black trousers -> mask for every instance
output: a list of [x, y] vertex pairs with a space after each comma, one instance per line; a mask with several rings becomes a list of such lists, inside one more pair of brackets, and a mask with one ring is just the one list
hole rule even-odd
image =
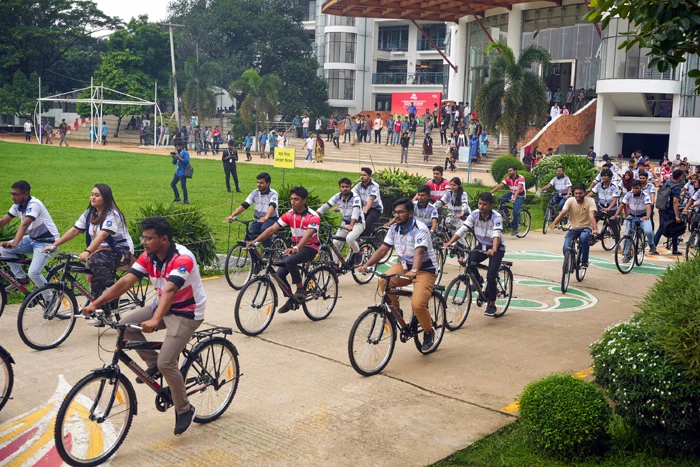
[[237, 173], [237, 168], [235, 164], [225, 164], [224, 167], [226, 183], [227, 190], [231, 192], [230, 179], [232, 177], [235, 183], [236, 191], [240, 191], [238, 178]]
[[373, 233], [373, 229], [374, 225], [380, 217], [381, 213], [379, 209], [373, 208], [365, 215], [365, 229], [362, 236], [371, 236]]
[[[609, 224], [614, 234], [615, 240], [617, 242], [619, 241], [620, 237], [620, 231], [619, 224], [616, 219], [612, 221], [609, 221]], [[595, 213], [595, 217], [597, 221], [601, 220], [604, 216], [603, 212], [599, 210]], [[609, 212], [608, 216], [612, 215]]]
[[[498, 271], [506, 251], [498, 249], [490, 258], [485, 252], [478, 250], [472, 250], [469, 257], [469, 261], [481, 263], [488, 258], [489, 260], [487, 275], [487, 298], [490, 302], [496, 300], [497, 292], [498, 292], [496, 282], [498, 275]], [[484, 283], [480, 275], [476, 266], [469, 266], [467, 270], [468, 273], [472, 273], [480, 283]]]
[[284, 257], [282, 266], [278, 267], [277, 272], [278, 275], [282, 280], [286, 282], [286, 277], [289, 273], [293, 284], [301, 283], [302, 280], [300, 271], [298, 265], [312, 261], [318, 252], [314, 249], [309, 247], [304, 247], [296, 253], [288, 256]]
[[374, 130], [374, 140], [375, 144], [381, 144], [381, 134], [382, 130], [380, 129], [378, 130]]

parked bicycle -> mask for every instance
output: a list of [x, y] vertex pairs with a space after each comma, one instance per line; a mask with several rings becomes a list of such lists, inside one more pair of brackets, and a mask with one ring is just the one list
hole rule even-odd
[[[140, 326], [129, 324], [121, 324], [110, 321], [101, 309], [94, 316], [119, 333], [111, 361], [83, 378], [71, 389], [61, 404], [56, 417], [54, 436], [56, 448], [63, 461], [72, 466], [94, 466], [103, 463], [117, 451], [128, 434], [134, 416], [137, 412], [137, 397], [133, 386], [120, 367], [120, 362], [133, 371], [156, 395], [155, 403], [157, 411], [164, 412], [173, 406], [170, 390], [163, 382], [163, 378], [152, 377], [127, 354], [127, 350], [159, 350], [163, 342], [141, 341], [126, 341], [124, 337], [126, 329], [142, 330]], [[184, 359], [181, 369], [185, 382], [188, 399], [197, 410], [194, 422], [202, 424], [214, 421], [226, 411], [235, 396], [240, 376], [237, 348], [226, 338], [232, 333], [231, 328], [215, 327], [195, 332], [187, 348], [182, 351]]]
[[272, 256], [268, 253], [283, 250], [288, 246], [285, 234], [281, 231], [274, 234], [271, 238], [270, 248], [263, 249], [261, 245], [257, 252], [259, 258], [264, 258], [264, 261], [260, 262], [254, 261], [251, 256], [251, 252], [246, 246], [246, 241], [255, 238], [249, 231], [250, 225], [255, 221], [249, 220], [242, 220], [234, 218], [228, 222], [236, 222], [245, 226], [245, 233], [242, 240], [236, 243], [229, 251], [226, 257], [224, 268], [224, 273], [228, 284], [235, 290], [239, 290], [256, 275], [258, 275], [265, 268], [260, 266], [270, 259], [273, 261], [277, 260], [281, 256]]
[[[20, 337], [25, 344], [34, 350], [44, 350], [55, 348], [68, 338], [74, 327], [79, 311], [77, 296], [83, 296], [85, 301], [82, 306], [95, 299], [89, 290], [89, 286], [85, 284], [85, 275], [92, 273], [87, 266], [77, 260], [77, 254], [57, 253], [56, 257], [61, 261], [56, 270], [55, 280], [35, 289], [26, 296], [19, 309], [17, 326]], [[124, 313], [144, 306], [154, 297], [155, 291], [145, 279], [139, 282], [120, 299], [115, 309], [110, 310], [118, 321]], [[120, 277], [115, 271], [115, 281]]]
[[14, 373], [11, 365], [15, 363], [8, 351], [1, 346], [0, 347], [0, 411], [4, 407], [8, 400], [10, 400], [14, 381]]
[[[549, 229], [551, 222], [555, 220], [560, 211], [558, 203], [555, 197], [550, 197], [544, 216], [543, 228], [542, 231], [545, 235]], [[554, 228], [558, 227], [565, 231], [569, 231], [568, 224], [569, 224], [568, 213], [560, 223], [559, 226], [554, 226]]]
[[364, 376], [374, 375], [382, 371], [388, 364], [393, 354], [397, 337], [404, 343], [412, 338], [418, 351], [424, 354], [429, 354], [437, 350], [442, 340], [445, 329], [445, 301], [442, 295], [444, 287], [438, 285], [434, 286], [431, 298], [428, 304], [434, 332], [433, 344], [427, 351], [423, 351], [420, 337], [423, 331], [416, 317], [412, 312], [405, 317], [398, 311], [389, 306], [388, 294], [393, 294], [406, 297], [412, 297], [412, 290], [389, 287], [390, 280], [395, 277], [408, 279], [401, 274], [382, 274], [375, 271], [374, 274], [387, 281], [384, 293], [379, 292], [379, 285], [376, 292], [382, 301], [377, 305], [370, 307], [359, 315], [351, 329], [348, 342], [348, 353], [352, 367], [360, 374]]
[[[332, 268], [326, 264], [312, 265], [312, 269], [308, 271], [308, 265], [302, 266], [303, 287], [307, 296], [303, 299], [294, 299], [294, 293], [289, 285], [279, 277], [274, 267], [282, 263], [267, 261], [260, 275], [247, 282], [240, 291], [236, 300], [234, 311], [234, 315], [237, 326], [242, 333], [248, 336], [256, 336], [263, 332], [270, 324], [278, 306], [278, 293], [274, 285], [277, 284], [285, 297], [289, 300], [292, 311], [301, 307], [308, 318], [313, 321], [323, 320], [332, 313], [338, 298], [338, 279]], [[248, 249], [253, 250], [256, 245], [251, 245]], [[251, 257], [260, 259], [251, 252]], [[281, 255], [283, 250], [274, 253]]]
[[[508, 201], [508, 202], [498, 199], [499, 203], [497, 211], [501, 214], [503, 221], [504, 233], [513, 230], [512, 213], [512, 202]], [[528, 208], [524, 205], [522, 205], [520, 210], [517, 238], [524, 238], [529, 233], [531, 226], [531, 215]]]
[[577, 281], [580, 282], [584, 280], [587, 270], [587, 268], [582, 265], [582, 251], [580, 241], [580, 236], [584, 229], [572, 229], [574, 236], [569, 247], [565, 253], [562, 269], [561, 288], [562, 293], [566, 293], [568, 289], [570, 281], [570, 274], [575, 273]]
[[621, 237], [615, 248], [615, 263], [618, 270], [623, 274], [629, 273], [635, 265], [641, 266], [644, 260], [647, 244], [647, 239], [641, 225], [641, 219], [631, 216], [626, 219], [633, 224], [632, 225], [629, 233]]
[[[323, 223], [320, 228], [327, 235], [320, 235], [322, 242], [315, 262], [328, 265], [335, 271], [337, 275], [343, 275], [351, 271], [352, 276], [356, 283], [363, 285], [369, 283], [374, 276], [357, 273], [356, 269], [367, 261], [373, 255], [376, 250], [375, 246], [370, 241], [364, 240], [359, 241], [359, 250], [360, 260], [356, 261], [355, 257], [348, 257], [348, 247], [346, 242], [340, 251], [335, 245], [333, 240], [338, 240], [344, 242], [346, 238], [332, 235], [332, 233], [341, 227]], [[333, 259], [333, 255], [338, 258], [340, 262], [340, 267]]]

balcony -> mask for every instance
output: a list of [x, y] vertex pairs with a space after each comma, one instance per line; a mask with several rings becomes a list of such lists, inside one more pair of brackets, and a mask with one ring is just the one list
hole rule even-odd
[[[433, 51], [437, 52], [433, 47], [428, 39], [424, 38], [420, 38], [417, 43], [417, 51]], [[445, 36], [441, 36], [443, 37], [431, 38], [436, 45], [437, 45], [440, 50], [445, 51]]]
[[373, 73], [372, 78], [372, 84], [377, 85], [444, 85], [447, 81], [447, 73], [441, 72], [420, 72], [416, 73], [398, 72], [391, 72], [387, 73]]
[[378, 45], [378, 50], [392, 52], [408, 52], [408, 40], [379, 40]]

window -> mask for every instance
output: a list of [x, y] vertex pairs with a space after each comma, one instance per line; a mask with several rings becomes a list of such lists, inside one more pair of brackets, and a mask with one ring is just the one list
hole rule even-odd
[[[445, 47], [446, 27], [445, 23], [440, 23], [438, 24], [420, 25], [423, 30], [438, 47], [440, 49], [444, 51]], [[434, 50], [428, 39], [419, 32], [418, 33], [418, 41], [417, 48], [419, 51], [428, 50]]]
[[385, 51], [408, 51], [408, 42], [409, 26], [399, 26], [397, 27], [379, 27], [378, 38], [378, 49]]
[[325, 70], [326, 79], [328, 83], [329, 99], [354, 100], [354, 94], [355, 70], [330, 70]]
[[353, 33], [335, 32], [326, 34], [327, 42], [327, 62], [334, 63], [355, 63], [356, 35]]
[[327, 15], [327, 21], [326, 26], [355, 26], [355, 17], [347, 17], [332, 15]]
[[687, 76], [687, 70], [700, 68], [700, 57], [697, 55], [690, 55], [687, 57], [686, 68], [686, 72], [682, 81], [681, 96], [681, 117], [691, 117], [700, 118], [700, 97], [695, 92], [695, 79]]

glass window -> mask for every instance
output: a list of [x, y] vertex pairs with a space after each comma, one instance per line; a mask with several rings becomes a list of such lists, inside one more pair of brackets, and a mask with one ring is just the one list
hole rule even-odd
[[327, 62], [334, 63], [355, 63], [356, 34], [352, 33], [344, 33], [335, 32], [335, 33], [326, 33], [327, 43], [326, 47], [327, 53]]
[[325, 74], [328, 85], [330, 99], [354, 100], [354, 92], [355, 70], [330, 70], [325, 70]]
[[700, 67], [700, 57], [697, 55], [690, 55], [687, 59], [685, 70], [681, 84], [681, 106], [680, 117], [689, 117], [700, 118], [700, 97], [695, 92], [695, 79], [687, 76], [687, 70], [692, 69], [696, 69]]
[[327, 15], [326, 26], [355, 26], [355, 17], [348, 17], [332, 15]]
[[379, 27], [378, 34], [378, 49], [385, 51], [408, 51], [408, 41], [409, 27], [407, 26], [389, 27]]

